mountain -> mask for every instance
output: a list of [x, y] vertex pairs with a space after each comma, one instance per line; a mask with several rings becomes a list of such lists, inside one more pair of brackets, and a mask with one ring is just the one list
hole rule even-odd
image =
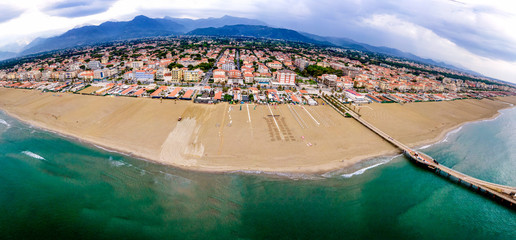
[[166, 19], [154, 19], [143, 16], [136, 16], [133, 20], [125, 22], [107, 22], [103, 23], [98, 26], [87, 26], [73, 29], [59, 36], [43, 39], [37, 39], [28, 45], [21, 53], [21, 55], [26, 55], [41, 52], [67, 48], [94, 44], [98, 43], [147, 37], [166, 36], [178, 34], [185, 32], [186, 28], [182, 25]]
[[246, 25], [258, 25], [267, 26], [267, 24], [261, 21], [253, 19], [234, 17], [226, 15], [220, 18], [214, 18], [198, 19], [178, 18], [164, 17], [167, 19], [182, 25], [185, 27], [187, 32], [200, 28], [218, 27], [222, 27], [228, 25], [237, 25], [241, 24]]
[[410, 60], [418, 62], [437, 66], [469, 73], [474, 75], [483, 76], [476, 72], [469, 70], [457, 67], [443, 62], [438, 62], [431, 59], [423, 58], [413, 54], [406, 52], [404, 52], [394, 48], [373, 46], [368, 44], [357, 42], [351, 39], [346, 38], [330, 37], [324, 37], [312, 34], [306, 33], [301, 33], [304, 35], [313, 39], [320, 41], [327, 41], [340, 47], [356, 50], [368, 52], [379, 53], [391, 56]]
[[4, 51], [0, 51], [0, 61], [3, 60], [11, 58], [16, 56], [16, 53], [12, 52]]
[[222, 27], [216, 28], [213, 27], [196, 29], [188, 33], [188, 35], [216, 36], [239, 37], [237, 36], [250, 37], [262, 38], [277, 39], [291, 41], [320, 44], [327, 45], [331, 45], [330, 43], [323, 41], [316, 40], [312, 38], [303, 35], [298, 32], [293, 30], [280, 28], [276, 28], [260, 25], [246, 25], [240, 24], [238, 25], [227, 25]]
[[157, 18], [150, 18], [142, 15], [134, 18], [133, 20], [124, 22], [106, 22], [96, 26], [86, 26], [73, 29], [59, 36], [48, 38], [38, 38], [25, 47], [20, 54], [20, 56], [48, 51], [88, 45], [99, 43], [148, 37], [154, 37], [176, 35], [183, 34], [197, 28], [204, 27], [218, 27], [226, 25], [241, 24], [255, 25], [254, 24], [264, 25], [266, 24], [258, 20], [226, 16], [219, 18], [210, 18], [193, 20], [193, 19], [165, 17], [161, 19]]

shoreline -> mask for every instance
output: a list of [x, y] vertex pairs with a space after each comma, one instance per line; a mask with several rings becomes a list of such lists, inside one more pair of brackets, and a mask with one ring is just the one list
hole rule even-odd
[[[291, 166], [287, 164], [273, 166], [245, 165], [241, 164], [232, 166], [228, 163], [207, 165], [206, 162], [196, 163], [195, 165], [177, 164], [157, 160], [159, 155], [152, 155], [150, 151], [139, 151], [114, 144], [108, 141], [100, 141], [92, 137], [79, 135], [69, 132], [64, 129], [60, 129], [38, 121], [24, 118], [6, 109], [5, 104], [0, 108], [8, 115], [24, 123], [52, 133], [57, 134], [82, 144], [89, 145], [94, 148], [123, 155], [150, 162], [168, 166], [188, 171], [215, 173], [223, 174], [227, 173], [260, 174], [282, 176], [296, 176], [315, 175], [320, 176], [331, 172], [344, 171], [372, 159], [397, 155], [399, 151], [391, 147], [385, 147], [385, 145], [391, 145], [373, 133], [369, 133], [373, 135], [366, 139], [380, 140], [382, 148], [373, 148], [374, 152], [372, 151], [365, 152], [358, 149], [355, 154], [347, 155], [336, 159], [330, 155], [322, 163], [318, 162], [303, 162], [302, 165]], [[495, 114], [487, 117], [463, 122], [454, 125], [441, 131], [439, 135], [431, 139], [426, 139], [406, 144], [412, 147], [418, 149], [424, 146], [430, 146], [442, 142], [449, 133], [469, 123], [477, 122], [494, 119], [501, 115], [501, 111], [515, 106], [510, 103], [496, 98], [496, 102], [503, 102], [504, 106], [498, 108]], [[354, 120], [351, 120], [355, 123], [348, 122], [353, 129], [363, 134], [367, 135], [364, 127]], [[324, 111], [320, 108], [312, 109], [308, 108], [312, 113], [319, 114], [317, 111]], [[305, 147], [292, 147], [293, 151], [310, 149]], [[234, 114], [239, 113], [235, 110], [233, 114], [233, 120], [237, 121], [239, 119]], [[279, 106], [275, 111], [284, 114]], [[339, 121], [348, 121], [339, 115]], [[215, 158], [228, 157], [227, 152], [226, 155], [220, 155]], [[229, 156], [238, 159], [240, 155]], [[196, 132], [192, 131], [192, 135], [200, 135]], [[293, 143], [280, 143], [281, 144], [293, 145]], [[227, 106], [222, 106], [223, 110], [227, 110]], [[223, 120], [226, 115], [222, 110]], [[225, 128], [222, 121], [220, 128]], [[189, 104], [179, 103], [181, 104], [189, 107]], [[216, 106], [210, 108], [213, 112]], [[322, 132], [325, 129], [315, 129]], [[232, 136], [233, 133], [223, 133]], [[280, 155], [277, 159], [283, 161]], [[371, 105], [375, 108], [380, 105]], [[200, 126], [206, 125], [201, 122]], [[247, 111], [244, 116], [247, 118]], [[248, 160], [248, 162], [253, 162], [253, 160]], [[260, 156], [251, 156], [255, 158]], [[297, 124], [294, 121], [293, 125]], [[209, 160], [211, 158], [205, 157]], [[363, 167], [368, 168], [369, 166]], [[231, 128], [226, 129], [231, 130]]]
[[[358, 156], [351, 159], [352, 163], [340, 168], [334, 168], [327, 171], [319, 171], [315, 172], [307, 171], [282, 171], [267, 169], [212, 169], [206, 168], [202, 169], [185, 167], [167, 164], [133, 153], [100, 144], [75, 135], [66, 133], [58, 130], [49, 128], [43, 125], [33, 121], [23, 119], [16, 115], [4, 109], [0, 109], [4, 113], [9, 116], [24, 124], [29, 125], [43, 131], [58, 135], [71, 141], [104, 151], [114, 153], [160, 165], [176, 168], [185, 171], [191, 171], [204, 173], [221, 174], [235, 174], [258, 175], [269, 175], [294, 179], [309, 179], [334, 175], [350, 175], [348, 178], [355, 175], [359, 175], [368, 170], [381, 165], [387, 164], [397, 157], [402, 155], [397, 150], [374, 154], [368, 154], [364, 157]], [[477, 123], [494, 120], [501, 116], [503, 110], [514, 108], [516, 106], [506, 101], [509, 106], [499, 109], [497, 113], [490, 117], [465, 122], [461, 123], [442, 132], [440, 136], [433, 139], [423, 141], [423, 143], [408, 144], [413, 148], [418, 150], [428, 148], [434, 145], [441, 143], [446, 139], [448, 135], [454, 131], [459, 131], [464, 126], [468, 124]], [[349, 174], [337, 173], [346, 170], [351, 169], [356, 165], [382, 157], [391, 158], [387, 161], [365, 166]], [[354, 174], [361, 171], [364, 171], [358, 174]]]
[[[173, 165], [160, 162], [147, 157], [136, 154], [132, 152], [121, 150], [92, 141], [86, 139], [81, 137], [44, 126], [32, 121], [22, 119], [18, 116], [4, 109], [0, 109], [2, 111], [9, 116], [24, 124], [29, 125], [43, 131], [58, 135], [71, 141], [98, 149], [104, 151], [118, 154], [164, 166], [172, 167], [186, 171], [192, 171], [205, 173], [222, 174], [233, 173], [275, 175], [279, 176], [286, 175], [322, 175], [328, 173], [352, 168], [353, 166], [362, 162], [382, 157], [397, 156], [396, 150], [373, 154], [366, 154], [365, 157], [359, 156], [355, 157], [350, 160], [352, 163], [340, 168], [331, 168], [327, 171], [279, 171], [268, 168], [260, 169], [247, 169], [233, 168], [235, 169], [221, 167], [217, 168], [203, 167], [204, 166], [196, 167], [186, 167], [179, 165]], [[316, 168], [321, 166], [312, 166]]]

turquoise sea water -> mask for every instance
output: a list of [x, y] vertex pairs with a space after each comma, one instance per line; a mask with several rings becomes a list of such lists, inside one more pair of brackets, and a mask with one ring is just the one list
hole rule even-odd
[[[25, 125], [0, 112], [0, 239], [516, 239], [516, 212], [410, 163], [403, 157], [374, 159], [354, 168], [318, 176], [279, 176], [267, 174], [246, 174], [242, 173], [212, 174], [185, 171], [144, 161], [101, 149]], [[502, 184], [516, 186], [516, 109], [503, 110], [503, 115], [494, 120], [468, 124], [447, 136], [446, 140], [422, 150], [437, 159], [443, 164], [476, 177]]]

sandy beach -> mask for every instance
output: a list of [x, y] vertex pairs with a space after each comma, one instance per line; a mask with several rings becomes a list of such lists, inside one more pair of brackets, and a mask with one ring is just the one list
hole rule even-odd
[[[214, 105], [195, 104], [185, 101], [147, 99], [143, 98], [89, 96], [69, 93], [45, 93], [29, 90], [0, 88], [0, 109], [30, 124], [84, 140], [97, 145], [124, 152], [156, 162], [187, 169], [205, 171], [256, 171], [279, 172], [320, 173], [350, 166], [364, 159], [387, 154], [396, 154], [398, 150], [352, 119], [343, 117], [329, 106], [257, 105], [230, 105], [226, 103]], [[368, 104], [360, 108], [362, 117], [393, 137], [410, 146], [420, 146], [438, 141], [449, 131], [465, 123], [495, 117], [500, 109], [510, 107], [510, 103], [516, 104], [516, 97], [506, 97], [502, 99], [467, 100], [398, 104]]]

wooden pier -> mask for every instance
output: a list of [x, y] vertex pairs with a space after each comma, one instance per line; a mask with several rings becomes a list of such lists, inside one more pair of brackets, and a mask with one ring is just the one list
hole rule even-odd
[[443, 176], [456, 179], [458, 183], [468, 186], [480, 193], [483, 193], [494, 200], [510, 207], [516, 210], [516, 187], [506, 186], [485, 181], [472, 177], [449, 168], [440, 164], [434, 159], [423, 153], [413, 150], [407, 146], [391, 137], [382, 131], [366, 121], [357, 113], [350, 109], [341, 102], [332, 96], [323, 96], [322, 98], [327, 104], [333, 108], [343, 116], [350, 116], [375, 133], [390, 143], [398, 148], [410, 159], [419, 165]]

